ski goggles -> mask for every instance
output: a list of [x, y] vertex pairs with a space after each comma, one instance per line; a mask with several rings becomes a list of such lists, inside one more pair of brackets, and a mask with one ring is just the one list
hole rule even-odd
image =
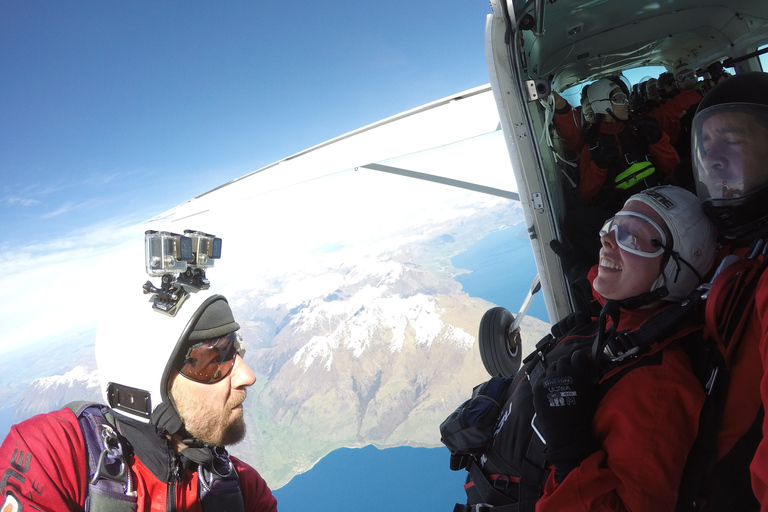
[[607, 220], [599, 232], [601, 237], [613, 232], [618, 246], [622, 249], [632, 254], [644, 257], [652, 258], [664, 253], [666, 242], [664, 231], [655, 221], [645, 215], [636, 212], [626, 211], [620, 211], [612, 218]]
[[629, 99], [627, 95], [622, 92], [614, 94], [610, 97], [611, 104], [612, 103], [620, 106], [622, 105], [626, 105], [629, 101]]
[[202, 341], [191, 346], [186, 355], [179, 372], [186, 377], [194, 381], [207, 384], [215, 383], [225, 378], [232, 370], [241, 345], [237, 333], [233, 332], [218, 339]]

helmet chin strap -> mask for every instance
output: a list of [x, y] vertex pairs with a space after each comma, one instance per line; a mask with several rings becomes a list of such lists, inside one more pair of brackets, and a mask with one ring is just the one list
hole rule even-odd
[[210, 446], [196, 438], [186, 429], [184, 423], [170, 398], [156, 407], [150, 422], [155, 426], [157, 432], [162, 435], [176, 435], [182, 438], [182, 442], [187, 448], [183, 449], [180, 453], [183, 457], [192, 461], [196, 464], [206, 464], [212, 460], [212, 456]]
[[668, 291], [666, 286], [661, 286], [651, 291], [635, 296], [618, 301], [623, 309], [629, 310], [652, 304], [668, 295]]
[[622, 122], [613, 112], [611, 108], [606, 108], [606, 113], [610, 115], [616, 122]]
[[160, 403], [153, 412], [151, 418], [150, 423], [154, 425], [159, 433], [173, 435], [178, 435], [185, 439], [192, 436], [185, 428], [184, 423], [170, 398]]

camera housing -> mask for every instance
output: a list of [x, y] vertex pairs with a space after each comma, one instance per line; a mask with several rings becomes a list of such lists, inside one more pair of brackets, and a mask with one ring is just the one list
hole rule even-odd
[[206, 269], [213, 267], [216, 259], [221, 257], [222, 239], [201, 231], [185, 230], [183, 235], [165, 231], [147, 230], [145, 234], [145, 270], [152, 277], [161, 277], [161, 287], [157, 289], [151, 281], [147, 281], [143, 286], [144, 293], [153, 293], [153, 309], [162, 313], [174, 316], [188, 295], [189, 289], [198, 290], [208, 289], [210, 285], [205, 273]]

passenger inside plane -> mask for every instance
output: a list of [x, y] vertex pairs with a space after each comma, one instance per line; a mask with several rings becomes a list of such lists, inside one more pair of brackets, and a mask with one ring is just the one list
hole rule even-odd
[[[595, 233], [603, 222], [617, 211], [617, 206], [634, 192], [660, 184], [675, 184], [695, 193], [690, 151], [690, 125], [697, 106], [706, 90], [708, 81], [702, 81], [686, 60], [680, 58], [675, 64], [675, 73], [663, 72], [658, 80], [647, 77], [630, 86], [624, 75], [599, 79], [581, 88], [581, 104], [573, 108], [557, 91], [552, 91], [554, 113], [552, 127], [562, 153], [557, 159], [570, 163], [571, 188], [566, 183], [566, 196], [573, 196], [574, 188], [578, 197], [571, 197], [569, 211], [573, 215], [566, 215], [561, 225], [563, 244], [553, 242], [553, 249], [564, 258], [567, 274], [572, 283], [584, 278], [587, 269], [596, 263], [596, 255], [599, 250], [599, 239]], [[714, 72], [714, 80], [720, 80], [728, 74]], [[663, 94], [656, 86], [664, 82]], [[589, 122], [583, 112], [590, 113]]]

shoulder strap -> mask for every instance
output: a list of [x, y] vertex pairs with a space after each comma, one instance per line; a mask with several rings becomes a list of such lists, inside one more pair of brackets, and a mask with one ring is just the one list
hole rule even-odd
[[87, 402], [73, 402], [67, 405], [75, 414], [82, 431], [87, 454], [88, 488], [84, 508], [85, 512], [135, 512], [137, 508], [137, 496], [131, 485], [130, 472], [123, 449], [123, 441], [114, 427], [114, 420], [108, 408], [99, 404]]
[[234, 512], [245, 512], [245, 506], [240, 486], [238, 473], [227, 452], [223, 447], [211, 448], [213, 458], [208, 469], [199, 464], [198, 469], [199, 488], [198, 490], [203, 512], [217, 512], [221, 511]]
[[[684, 336], [699, 321], [700, 315], [696, 314], [703, 310], [705, 290], [700, 288], [695, 290], [682, 302], [673, 304], [665, 308], [646, 321], [634, 331], [628, 332], [620, 332], [608, 338], [602, 347], [595, 347], [594, 355], [603, 355], [609, 361], [608, 366], [615, 366], [610, 363], [620, 363], [627, 359], [635, 358], [657, 348], [660, 341], [677, 338], [682, 331]], [[606, 372], [611, 370], [606, 368]]]

